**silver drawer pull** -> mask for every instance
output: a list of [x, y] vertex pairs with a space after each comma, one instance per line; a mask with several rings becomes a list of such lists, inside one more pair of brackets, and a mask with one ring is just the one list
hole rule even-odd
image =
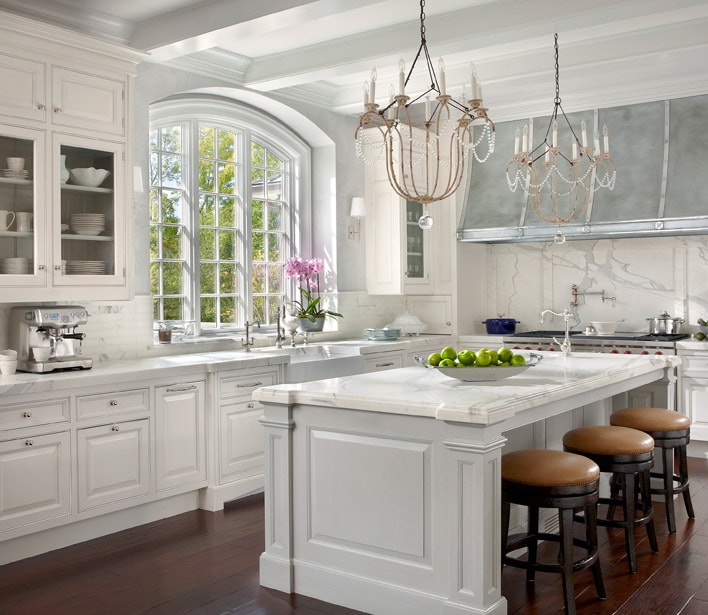
[[256, 407], [255, 404], [256, 403], [251, 402], [247, 404], [247, 408], [252, 409]]
[[34, 442], [33, 440], [29, 439], [25, 441], [25, 446], [33, 446]]
[[120, 429], [119, 425], [113, 425], [111, 429], [114, 432], [118, 432]]
[[38, 103], [37, 105], [37, 109], [39, 110], [43, 110], [45, 109], [45, 105], [42, 103]]
[[167, 392], [181, 392], [185, 391], [196, 390], [198, 387], [194, 384], [189, 384], [191, 385], [176, 386], [167, 388]]
[[384, 367], [393, 366], [394, 364], [394, 362], [387, 362], [385, 363], [377, 363], [376, 365], [377, 369], [379, 367]]
[[112, 406], [116, 406], [118, 405], [118, 401], [114, 399], [113, 399], [109, 401], [109, 405]]
[[264, 385], [263, 384], [263, 382], [258, 381], [260, 382], [249, 383], [237, 384], [237, 388], [252, 388], [260, 386]]
[[24, 411], [23, 413], [23, 417], [26, 418], [31, 418], [32, 414], [30, 411]]
[[54, 112], [57, 113], [61, 113], [63, 109], [60, 107], [54, 107]]

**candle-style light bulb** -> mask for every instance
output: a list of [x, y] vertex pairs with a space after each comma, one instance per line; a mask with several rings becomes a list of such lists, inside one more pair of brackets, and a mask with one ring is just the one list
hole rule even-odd
[[527, 154], [528, 150], [528, 138], [529, 132], [528, 125], [525, 125], [523, 129], [522, 146], [522, 152]]
[[430, 97], [431, 96], [427, 95], [425, 97], [425, 120], [427, 123], [430, 119], [431, 114]]
[[557, 120], [556, 122], [554, 119], [552, 130], [552, 146], [557, 149], [558, 128]]
[[402, 97], [405, 93], [405, 64], [403, 58], [399, 62], [399, 83], [398, 94]]
[[392, 120], [394, 119], [395, 108], [394, 107], [394, 100], [395, 92], [393, 84], [390, 84], [389, 93], [389, 106], [387, 112], [387, 119]]
[[517, 128], [515, 132], [514, 149], [514, 155], [518, 155], [519, 153], [520, 141], [521, 130]]
[[364, 80], [363, 87], [364, 105], [366, 106], [369, 102], [369, 82]]
[[446, 86], [445, 69], [445, 65], [444, 60], [440, 57], [438, 64], [439, 76], [438, 74], [439, 80], [440, 94], [444, 96], [446, 95]]
[[603, 125], [603, 140], [604, 152], [605, 154], [609, 154], [609, 134], [608, 130], [607, 125]]
[[600, 155], [600, 150], [599, 131], [595, 129], [594, 138], [594, 155], [596, 156]]
[[471, 97], [473, 100], [477, 100], [481, 98], [479, 82], [475, 67], [473, 63], [470, 64], [471, 80]]
[[587, 148], [587, 126], [585, 121], [583, 120], [581, 123], [582, 145], [583, 148]]
[[376, 68], [373, 68], [370, 75], [369, 101], [370, 103], [375, 104], [375, 92], [377, 73]]

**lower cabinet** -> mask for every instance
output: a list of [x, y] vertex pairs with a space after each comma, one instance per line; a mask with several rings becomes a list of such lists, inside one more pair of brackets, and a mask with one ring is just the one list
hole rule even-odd
[[251, 399], [256, 388], [277, 384], [280, 380], [278, 368], [264, 368], [256, 370], [232, 370], [219, 374], [219, 483], [223, 485], [230, 482], [257, 477], [262, 488], [264, 460], [263, 430], [259, 420], [262, 413], [260, 403]]
[[207, 476], [206, 449], [205, 401], [205, 381], [190, 382], [155, 387], [155, 420], [156, 442], [155, 446], [156, 462], [156, 486], [158, 491], [206, 481]]
[[79, 512], [93, 508], [148, 494], [150, 490], [150, 449], [149, 418], [120, 422], [77, 430], [78, 466], [78, 502]]
[[69, 516], [71, 512], [71, 479], [70, 434], [68, 430], [63, 432], [32, 436], [23, 436], [0, 443], [0, 541], [4, 531], [22, 527], [30, 531], [33, 525], [39, 522]]
[[682, 364], [679, 369], [679, 409], [691, 419], [691, 439], [695, 441], [708, 441], [708, 353], [701, 352], [679, 351], [682, 360]]

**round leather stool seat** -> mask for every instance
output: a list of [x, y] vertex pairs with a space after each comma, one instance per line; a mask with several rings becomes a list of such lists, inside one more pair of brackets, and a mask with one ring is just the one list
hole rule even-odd
[[[512, 452], [502, 456], [502, 564], [526, 569], [526, 579], [530, 582], [534, 580], [536, 571], [562, 573], [566, 612], [572, 615], [575, 611], [573, 572], [587, 568], [592, 569], [597, 594], [601, 599], [606, 597], [600, 566], [597, 533], [597, 505], [599, 498], [599, 485], [600, 469], [597, 464], [586, 457], [561, 451], [537, 449]], [[527, 527], [525, 532], [509, 536], [510, 511], [512, 503], [528, 507]], [[539, 508], [558, 508], [559, 534], [539, 531]], [[540, 540], [560, 543], [560, 556], [555, 552], [553, 562], [538, 561], [538, 544]], [[573, 536], [574, 512], [577, 508], [583, 511], [586, 530], [584, 540]], [[583, 548], [585, 552], [580, 559], [574, 561], [573, 545]], [[526, 550], [526, 558], [508, 555], [520, 549]]]
[[[656, 553], [658, 549], [654, 525], [651, 498], [650, 473], [653, 464], [655, 443], [652, 437], [646, 433], [628, 427], [605, 425], [576, 428], [566, 433], [563, 438], [563, 446], [566, 451], [586, 456], [598, 464], [600, 471], [612, 474], [610, 498], [599, 498], [599, 504], [609, 506], [607, 518], [598, 518], [598, 525], [624, 529], [629, 572], [637, 572], [635, 537], [636, 526], [645, 525], [651, 550]], [[623, 519], [614, 519], [614, 511], [619, 505], [623, 512]]]
[[532, 449], [508, 453], [503, 456], [502, 479], [531, 487], [570, 488], [575, 486], [579, 487], [578, 492], [586, 492], [588, 484], [599, 479], [599, 466], [585, 457], [554, 450]]
[[[653, 487], [651, 492], [664, 498], [668, 529], [671, 534], [676, 532], [675, 512], [673, 499], [675, 494], [682, 493], [685, 507], [689, 518], [695, 517], [690, 493], [686, 446], [690, 443], [690, 419], [681, 413], [664, 408], [639, 407], [635, 408], [626, 408], [613, 413], [610, 418], [611, 425], [626, 427], [645, 432], [654, 439], [656, 448], [661, 449], [662, 471], [651, 472], [652, 477], [662, 479], [663, 487]], [[678, 474], [674, 466], [678, 465]]]
[[610, 417], [610, 424], [635, 429], [646, 432], [666, 432], [690, 430], [690, 419], [682, 413], [662, 408], [650, 408], [626, 408], [613, 413]]

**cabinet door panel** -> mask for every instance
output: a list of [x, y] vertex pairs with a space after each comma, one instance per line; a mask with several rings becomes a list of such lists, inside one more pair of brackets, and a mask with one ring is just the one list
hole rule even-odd
[[59, 67], [52, 67], [52, 107], [51, 111], [52, 121], [55, 125], [117, 134], [122, 135], [124, 131], [124, 82], [105, 78]]
[[158, 490], [171, 488], [206, 480], [205, 382], [193, 382], [183, 384], [160, 387], [156, 388], [156, 469]]
[[78, 443], [78, 469], [79, 483], [78, 488], [79, 510], [84, 510], [147, 494], [149, 490], [149, 419], [136, 420], [91, 428], [78, 429], [77, 433]]
[[692, 440], [708, 441], [708, 380], [702, 380], [684, 377], [681, 381], [681, 388], [683, 395], [683, 406], [682, 411], [690, 417], [691, 421], [691, 436]]
[[70, 494], [70, 437], [68, 432], [19, 439], [0, 443], [0, 531], [31, 524], [41, 521], [69, 515], [71, 511]]
[[2, 86], [0, 90], [0, 114], [34, 120], [43, 121], [45, 117], [45, 67], [43, 63], [4, 54], [0, 54], [0, 82]]
[[263, 473], [264, 437], [263, 431], [259, 421], [262, 411], [259, 403], [254, 401], [223, 405], [221, 409], [221, 440], [220, 477], [224, 483], [237, 477], [243, 478], [257, 474]]

